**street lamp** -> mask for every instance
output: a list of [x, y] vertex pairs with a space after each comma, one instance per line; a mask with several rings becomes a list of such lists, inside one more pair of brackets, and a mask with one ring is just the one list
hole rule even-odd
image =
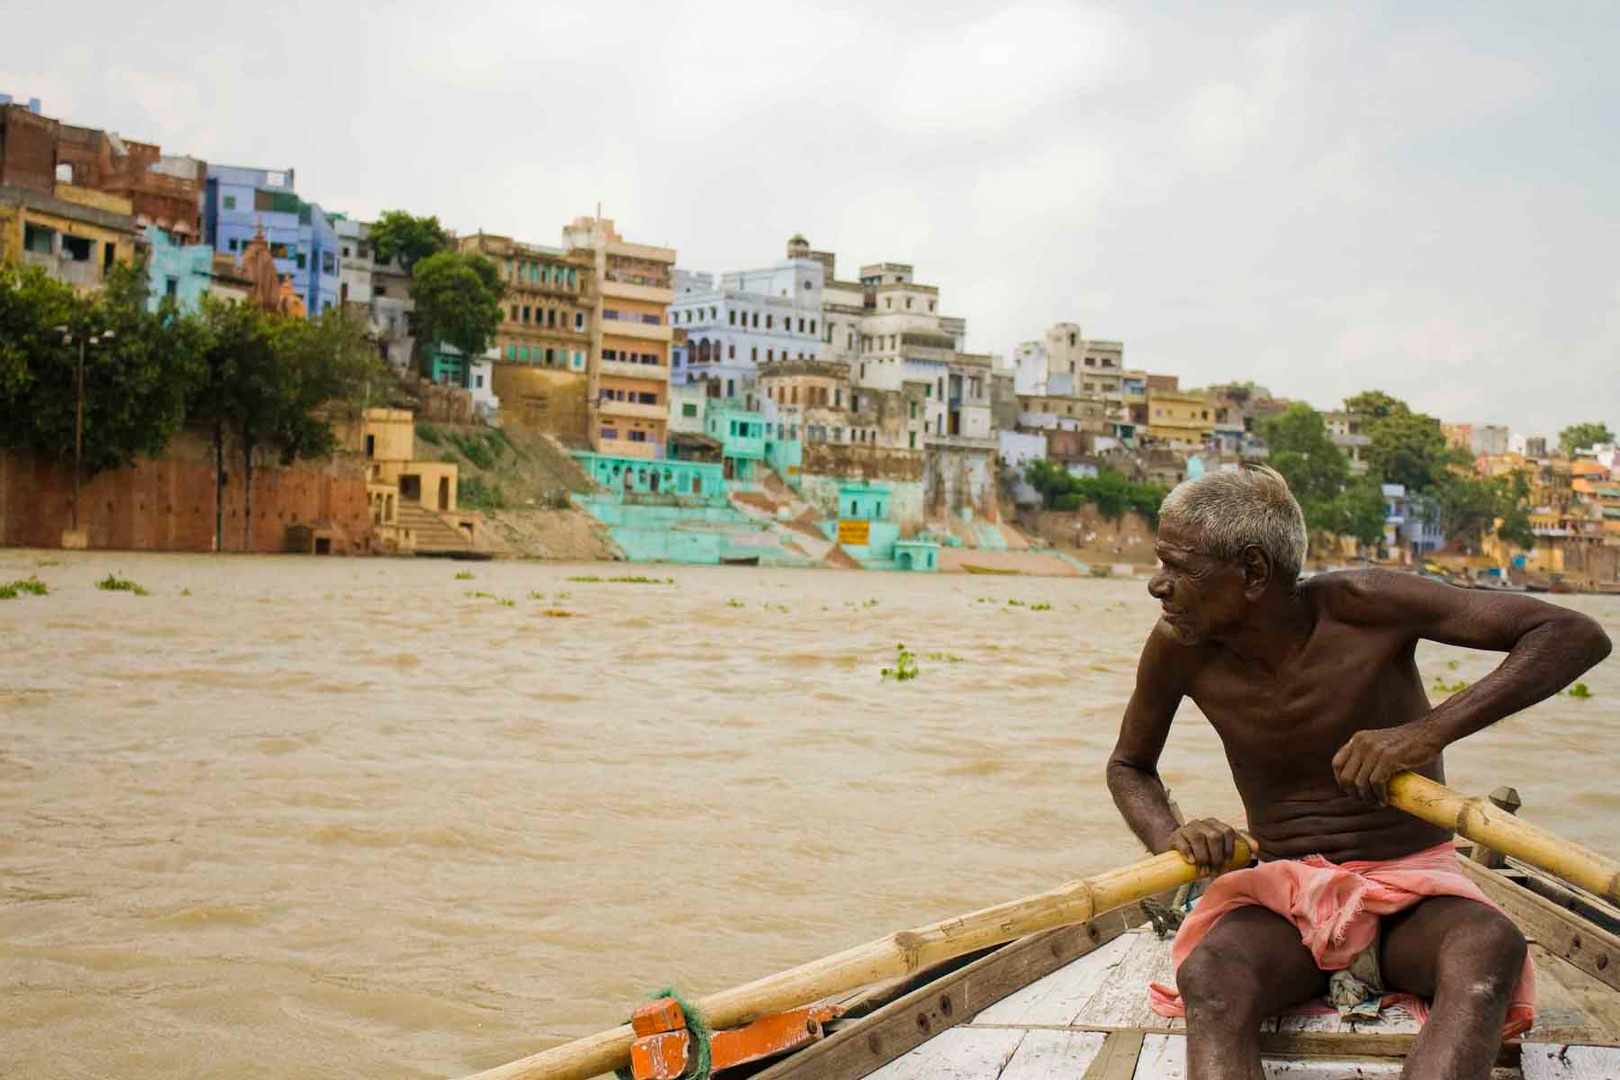
[[109, 329], [93, 333], [81, 331], [76, 334], [67, 325], [54, 328], [60, 335], [64, 346], [79, 345], [76, 374], [75, 456], [74, 463], [74, 485], [72, 505], [72, 530], [76, 535], [80, 529], [80, 494], [82, 471], [82, 443], [84, 400], [85, 361], [87, 346], [99, 346], [114, 340], [115, 332]]

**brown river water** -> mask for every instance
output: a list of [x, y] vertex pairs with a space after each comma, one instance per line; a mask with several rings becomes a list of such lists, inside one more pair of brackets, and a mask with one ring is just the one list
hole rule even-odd
[[[622, 1020], [637, 998], [668, 983], [697, 994], [725, 987], [898, 929], [1029, 892], [1140, 856], [1103, 787], [1103, 767], [1155, 609], [1142, 581], [390, 560], [329, 560], [3, 551], [0, 582], [37, 573], [52, 593], [0, 601], [0, 1076], [449, 1076], [488, 1066]], [[1613, 778], [1620, 668], [1613, 660], [1587, 676], [1593, 699], [1554, 698], [1449, 752], [1452, 784], [1475, 791], [1517, 784], [1529, 818], [1612, 854], [1620, 851]], [[1235, 816], [1239, 808], [1217, 740], [1189, 704], [1172, 732], [1163, 771], [1188, 814]], [[1427, 645], [1420, 654], [1426, 678], [1478, 679], [1495, 658]], [[879, 679], [901, 641], [919, 653], [920, 677], [900, 684]], [[1620, 639], [1620, 599], [1556, 598], [1597, 616]], [[673, 576], [673, 585], [568, 582], [570, 575]], [[151, 595], [98, 591], [92, 583], [112, 571], [143, 584]]]

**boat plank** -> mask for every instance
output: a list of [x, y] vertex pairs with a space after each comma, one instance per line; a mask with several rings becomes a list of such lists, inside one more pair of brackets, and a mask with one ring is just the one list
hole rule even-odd
[[941, 1032], [926, 1042], [869, 1074], [870, 1080], [994, 1080], [1001, 1075], [1029, 1033], [1019, 1028], [974, 1028], [959, 1026]]
[[1117, 1030], [1107, 1034], [1102, 1050], [1084, 1075], [1083, 1080], [1133, 1080], [1146, 1034], [1137, 1030]]
[[[1266, 1080], [1341, 1080], [1348, 1076], [1361, 1080], [1397, 1080], [1401, 1075], [1402, 1063], [1399, 1059], [1370, 1057], [1266, 1057], [1263, 1062]], [[1152, 1034], [1145, 1037], [1134, 1080], [1186, 1080], [1187, 1073], [1185, 1036]]]
[[1130, 951], [1138, 934], [1124, 934], [1095, 951], [1078, 959], [999, 1001], [973, 1018], [972, 1023], [1021, 1026], [1046, 1025], [1066, 1025], [1073, 1022], [1108, 976]]
[[1033, 935], [1012, 943], [936, 981], [915, 990], [758, 1074], [754, 1080], [806, 1080], [810, 1078], [863, 1076], [991, 1006], [1006, 995], [1117, 938], [1145, 920], [1140, 906], [1131, 905], [1083, 924]]
[[1559, 905], [1469, 860], [1458, 859], [1458, 863], [1464, 872], [1480, 886], [1490, 900], [1502, 908], [1529, 939], [1551, 953], [1567, 961], [1612, 989], [1620, 989], [1620, 939]]
[[1042, 1030], [1029, 1030], [1000, 1075], [999, 1080], [1051, 1080], [1058, 1077], [1081, 1077], [1099, 1055], [1108, 1036], [1095, 1032]]
[[1148, 982], [1155, 981], [1165, 984], [1173, 981], [1169, 941], [1162, 941], [1149, 931], [1138, 930], [1127, 936], [1136, 938], [1128, 952], [1114, 967], [1072, 1022], [1078, 1025], [1100, 1027], [1157, 1027], [1163, 1021], [1148, 1007]]
[[1620, 1049], [1613, 1048], [1525, 1042], [1521, 1047], [1521, 1069], [1524, 1080], [1613, 1080], [1620, 1075]]

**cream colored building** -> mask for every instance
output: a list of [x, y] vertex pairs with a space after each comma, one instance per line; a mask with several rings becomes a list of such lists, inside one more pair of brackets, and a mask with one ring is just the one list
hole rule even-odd
[[598, 453], [641, 458], [660, 458], [667, 439], [672, 329], [667, 313], [673, 298], [672, 273], [677, 254], [673, 249], [628, 242], [617, 233], [612, 220], [580, 216], [562, 230], [566, 248], [588, 254], [597, 286], [590, 323], [589, 396], [591, 445]]
[[1147, 391], [1148, 437], [1174, 449], [1203, 447], [1215, 430], [1214, 408], [1204, 394], [1186, 391], [1157, 389], [1150, 385]]

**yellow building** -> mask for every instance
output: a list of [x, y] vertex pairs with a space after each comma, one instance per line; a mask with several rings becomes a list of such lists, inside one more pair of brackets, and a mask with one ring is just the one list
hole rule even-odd
[[595, 267], [590, 252], [564, 250], [519, 242], [504, 236], [479, 233], [460, 240], [462, 253], [483, 255], [499, 269], [504, 286], [503, 319], [495, 338], [501, 363], [540, 367], [587, 373], [595, 304]]
[[598, 453], [628, 457], [655, 458], [661, 456], [667, 438], [671, 341], [668, 308], [673, 299], [671, 275], [676, 257], [674, 249], [631, 243], [620, 237], [610, 219], [580, 217], [563, 229], [566, 247], [591, 257], [596, 285], [589, 364], [589, 425], [592, 448]]
[[133, 262], [137, 235], [130, 199], [58, 182], [50, 195], [19, 187], [0, 187], [0, 261], [43, 268], [49, 275], [82, 291], [100, 290], [112, 266]]
[[455, 463], [414, 459], [415, 414], [405, 409], [370, 408], [341, 431], [342, 446], [365, 459], [373, 528], [384, 550], [396, 552], [443, 552], [475, 550], [479, 547], [482, 515], [457, 509], [458, 467]]
[[1173, 390], [1158, 389], [1150, 385], [1147, 389], [1147, 433], [1150, 438], [1172, 446], [1201, 446], [1211, 437], [1215, 425], [1215, 413], [1212, 404], [1203, 394]]

